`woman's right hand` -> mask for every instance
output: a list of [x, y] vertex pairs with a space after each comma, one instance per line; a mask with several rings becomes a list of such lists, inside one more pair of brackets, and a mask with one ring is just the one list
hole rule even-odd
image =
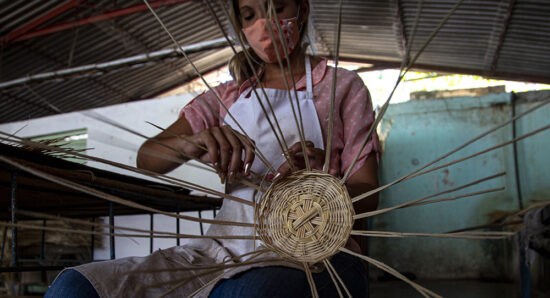
[[[203, 161], [212, 163], [216, 169], [223, 184], [227, 178], [230, 183], [238, 172], [243, 173], [248, 176], [250, 173], [250, 168], [255, 156], [253, 149], [253, 141], [233, 130], [228, 126], [221, 127], [213, 127], [199, 132], [193, 135], [187, 136], [186, 139], [193, 143], [184, 142], [181, 149], [185, 154]], [[244, 161], [242, 158], [242, 153], [244, 149]], [[195, 145], [201, 145], [202, 149]], [[207, 151], [202, 148], [206, 147]]]

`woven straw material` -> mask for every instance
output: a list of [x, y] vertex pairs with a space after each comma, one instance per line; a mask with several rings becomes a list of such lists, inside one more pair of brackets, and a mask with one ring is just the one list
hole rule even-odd
[[338, 179], [328, 174], [315, 170], [313, 171], [297, 171], [277, 182], [272, 184], [261, 197], [256, 207], [256, 214], [257, 232], [264, 244], [278, 253], [282, 256], [298, 262], [318, 262], [337, 253], [339, 248], [344, 246], [348, 239], [353, 225], [353, 218], [354, 212], [350, 197], [344, 185], [340, 184]]

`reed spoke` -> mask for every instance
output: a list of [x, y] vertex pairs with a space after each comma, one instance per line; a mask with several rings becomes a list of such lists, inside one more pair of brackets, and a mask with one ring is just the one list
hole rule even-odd
[[342, 12], [343, 0], [339, 0], [338, 5], [338, 16], [336, 30], [336, 37], [334, 47], [335, 48], [334, 61], [335, 65], [332, 80], [331, 95], [330, 106], [329, 121], [325, 153], [324, 172], [329, 173], [330, 164], [332, 147], [332, 141], [334, 125], [335, 95], [336, 97], [336, 85], [338, 68], [341, 31], [342, 16]]
[[467, 239], [487, 240], [485, 239], [503, 239], [507, 238], [516, 234], [515, 232], [470, 232], [448, 233], [412, 233], [394, 232], [362, 230], [352, 230], [350, 235], [354, 235], [370, 237], [402, 238], [411, 237], [421, 237], [444, 238]]
[[[170, 183], [206, 193], [244, 204], [249, 206], [253, 206], [252, 202], [208, 188], [177, 178], [142, 169], [111, 161], [97, 157], [82, 154], [54, 146], [45, 145], [39, 142], [35, 142], [4, 133], [0, 131], [0, 134], [14, 137], [18, 139], [17, 143], [47, 151], [67, 153], [87, 160], [91, 160], [141, 174]], [[0, 137], [0, 140], [6, 140], [6, 138]]]
[[325, 264], [329, 270], [329, 273], [331, 270], [338, 281], [339, 281], [347, 296], [351, 298], [352, 296], [347, 287], [332, 264], [331, 263], [329, 259], [325, 259], [327, 260], [324, 260]]
[[[471, 182], [448, 190], [443, 191], [433, 194], [408, 202], [400, 204], [399, 205], [383, 209], [367, 212], [360, 214], [355, 215], [354, 219], [358, 219], [360, 218], [367, 217], [384, 213], [388, 212], [392, 210], [403, 208], [422, 201], [441, 195], [457, 191], [471, 186], [503, 176], [507, 173], [502, 172], [494, 175], [488, 176]], [[351, 202], [355, 202], [359, 200], [354, 198]]]
[[[354, 202], [372, 195], [400, 182], [443, 168], [472, 158], [507, 145], [537, 134], [546, 130], [550, 129], [550, 125], [542, 127], [536, 130], [500, 144], [496, 145], [463, 158], [457, 159], [448, 163], [423, 171], [422, 170], [436, 163], [476, 141], [494, 131], [508, 124], [516, 119], [512, 119], [480, 135], [475, 138], [470, 140], [457, 148], [446, 154], [413, 171], [385, 185], [353, 198]], [[525, 112], [531, 112], [549, 103], [550, 103], [550, 100], [548, 100]], [[528, 114], [525, 113], [520, 116], [524, 116]]]
[[161, 214], [190, 221], [214, 224], [238, 226], [250, 227], [254, 227], [254, 224], [248, 223], [237, 222], [195, 218], [190, 216], [174, 214], [153, 208], [108, 194], [81, 184], [73, 182], [69, 180], [57, 177], [47, 173], [24, 165], [4, 156], [0, 155], [0, 160], [15, 167], [34, 175], [54, 183], [64, 186], [111, 202], [146, 211], [148, 212]]
[[371, 126], [368, 132], [361, 145], [360, 149], [355, 156], [350, 166], [341, 180], [341, 183], [344, 184], [347, 180], [361, 153], [368, 142], [371, 138], [378, 125], [384, 115], [395, 92], [399, 84], [403, 80], [404, 76], [412, 67], [420, 55], [422, 53], [432, 40], [446, 23], [463, 1], [464, 0], [458, 0], [456, 4], [453, 7], [447, 14], [439, 24], [432, 32], [421, 48], [416, 54], [412, 60], [407, 67], [404, 67], [405, 63], [402, 63], [402, 67], [400, 71], [400, 74], [390, 94], [384, 104], [381, 108], [375, 120]]
[[[277, 47], [274, 47], [280, 69], [288, 96], [292, 112], [296, 127], [300, 140], [306, 164], [306, 168], [310, 171], [309, 160], [307, 153], [306, 154], [305, 135], [304, 137], [302, 126], [300, 125], [296, 109], [292, 100], [291, 89], [287, 78], [285, 68], [284, 70], [283, 60], [279, 51]], [[262, 10], [263, 14], [267, 17], [271, 15], [267, 10], [262, 0], [259, 0], [258, 3]], [[267, 26], [270, 37], [273, 43], [277, 44], [275, 36], [273, 30], [272, 26]], [[286, 52], [286, 50], [283, 46], [283, 52]], [[270, 1], [270, 6], [272, 6], [271, 0]], [[288, 57], [288, 51], [287, 54]]]
[[319, 294], [318, 294], [316, 286], [313, 278], [312, 273], [307, 262], [304, 262], [303, 264], [307, 279], [311, 290], [312, 296], [314, 298], [319, 298]]
[[[234, 117], [230, 112], [217, 93], [208, 83], [204, 77], [197, 68], [178, 41], [174, 37], [152, 7], [149, 4], [148, 0], [143, 0], [146, 5], [155, 18], [176, 46], [184, 56], [188, 63], [190, 64], [194, 71], [200, 78], [205, 85], [214, 96], [219, 104], [224, 109], [226, 113], [240, 129], [242, 134], [250, 140], [252, 140], [240, 124]], [[255, 151], [258, 157], [274, 175], [276, 171], [271, 164], [266, 158], [259, 148], [255, 146], [253, 142], [249, 142], [242, 137], [239, 133], [233, 131], [235, 136], [239, 139], [244, 146], [251, 149]], [[213, 110], [208, 103], [209, 102], [203, 100], [204, 103], [211, 109], [212, 113], [225, 123], [227, 125], [226, 121], [220, 117], [220, 115]], [[202, 100], [202, 96], [198, 98]]]
[[[292, 89], [294, 93], [299, 123], [299, 127], [300, 131], [302, 138], [301, 137], [302, 152], [304, 156], [306, 168], [307, 172], [311, 170], [309, 157], [306, 151], [305, 134], [302, 114], [297, 92], [295, 80], [291, 62], [289, 56], [288, 50], [288, 46], [286, 42], [286, 38], [283, 36], [283, 32], [280, 26], [279, 20], [273, 2], [273, 0], [269, 0], [270, 6], [269, 4], [270, 12], [274, 18], [280, 40], [283, 46], [283, 53], [285, 57], [290, 76], [291, 77]], [[282, 74], [286, 80], [286, 74], [284, 71]], [[289, 89], [289, 98], [291, 99], [290, 93]]]
[[253, 240], [255, 236], [239, 235], [202, 235], [180, 234], [175, 233], [173, 234], [165, 234], [159, 235], [158, 232], [153, 231], [152, 235], [150, 230], [145, 232], [148, 234], [135, 234], [113, 233], [84, 230], [80, 230], [71, 228], [61, 228], [38, 225], [16, 223], [18, 224], [0, 222], [0, 226], [21, 228], [26, 229], [48, 231], [65, 233], [94, 235], [105, 236], [110, 236], [132, 238], [149, 238], [172, 239], [180, 238], [193, 239], [224, 239], [247, 240]]
[[431, 291], [410, 280], [406, 277], [394, 269], [387, 265], [381, 262], [371, 258], [354, 252], [345, 248], [340, 248], [340, 251], [344, 252], [362, 259], [384, 271], [390, 274], [412, 286], [415, 289], [422, 295], [427, 298], [432, 297], [442, 298], [442, 296], [438, 295]]
[[[225, 14], [229, 22], [233, 27], [234, 30], [241, 41], [242, 48], [247, 60], [248, 65], [254, 74], [256, 80], [263, 92], [267, 102], [271, 110], [274, 121], [279, 131], [276, 130], [260, 97], [248, 72], [245, 73], [249, 84], [256, 97], [259, 104], [282, 152], [288, 151], [288, 146], [284, 138], [282, 138], [282, 143], [280, 136], [283, 136], [279, 124], [266, 93], [257, 74], [255, 67], [249, 57], [248, 52], [245, 48], [241, 36], [231, 18], [227, 12], [225, 5], [221, 2], [221, 8]], [[208, 9], [213, 16], [220, 30], [229, 44], [234, 54], [237, 55], [238, 53], [234, 46], [232, 41], [227, 34], [221, 22], [213, 8], [210, 0], [204, 0], [205, 4], [207, 5]], [[292, 170], [294, 170], [294, 165], [292, 160], [286, 156], [285, 157]]]

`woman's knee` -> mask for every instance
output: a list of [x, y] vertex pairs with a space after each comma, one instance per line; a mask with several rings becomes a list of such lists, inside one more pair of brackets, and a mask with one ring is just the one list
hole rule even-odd
[[52, 284], [46, 293], [44, 297], [47, 298], [59, 297], [66, 298], [80, 297], [85, 298], [100, 298], [93, 286], [86, 277], [76, 270], [72, 269], [68, 269], [58, 276]]
[[257, 268], [246, 271], [226, 280], [222, 281], [211, 293], [210, 298], [225, 297], [287, 297], [291, 298], [296, 297], [306, 297], [309, 292], [307, 280], [303, 271], [291, 268], [275, 266], [271, 267]]

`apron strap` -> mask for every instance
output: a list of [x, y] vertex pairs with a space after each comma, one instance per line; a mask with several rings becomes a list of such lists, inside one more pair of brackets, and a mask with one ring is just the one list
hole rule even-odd
[[306, 55], [305, 60], [306, 75], [307, 87], [308, 98], [313, 98], [313, 93], [311, 69], [311, 65], [310, 58], [308, 55]]

